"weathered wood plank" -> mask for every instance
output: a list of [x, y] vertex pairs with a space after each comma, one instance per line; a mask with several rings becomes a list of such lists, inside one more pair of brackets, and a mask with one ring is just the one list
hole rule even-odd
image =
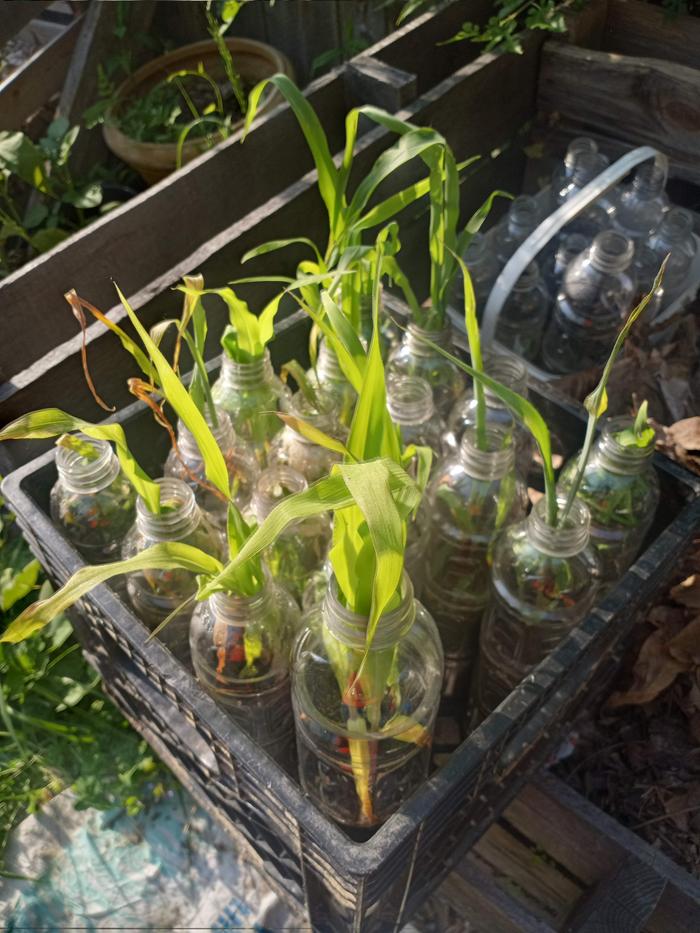
[[606, 25], [602, 37], [604, 50], [622, 54], [663, 59], [676, 64], [700, 69], [700, 18], [687, 15], [669, 15], [662, 7], [635, 0], [608, 0], [608, 9]]
[[478, 859], [470, 854], [439, 888], [439, 896], [443, 897], [473, 925], [476, 931], [487, 931], [491, 933], [554, 933], [555, 927], [531, 914], [520, 902], [501, 887], [490, 872], [480, 865]]
[[656, 909], [644, 928], [649, 933], [668, 933], [672, 930], [700, 929], [700, 882], [624, 827], [553, 776], [544, 773], [538, 775], [511, 804], [504, 815], [507, 821], [526, 837], [534, 841], [557, 863], [588, 886], [594, 886], [614, 873], [619, 865], [630, 856], [640, 861], [667, 882]]
[[553, 42], [544, 45], [537, 103], [541, 109], [558, 114], [566, 121], [575, 124], [585, 131], [590, 130], [631, 142], [656, 146], [669, 156], [674, 174], [692, 181], [700, 183], [700, 71], [676, 64], [649, 58], [622, 57], [611, 53], [592, 51]]
[[33, 19], [41, 14], [42, 11], [52, 0], [11, 0], [3, 0], [0, 18], [0, 47], [13, 37]]
[[16, 130], [22, 128], [25, 122], [47, 101], [61, 90], [82, 25], [82, 18], [76, 18], [63, 32], [33, 55], [5, 81], [0, 84], [0, 130]]
[[344, 71], [344, 75], [349, 101], [359, 105], [369, 103], [392, 112], [403, 108], [417, 97], [417, 82], [415, 74], [395, 68], [368, 55], [361, 55], [350, 61]]
[[[245, 172], [240, 165], [235, 179], [227, 178], [221, 162], [209, 154], [187, 167], [167, 189], [171, 197], [158, 199], [156, 221], [146, 208], [155, 204], [149, 191], [122, 208], [119, 226], [106, 218], [59, 249], [50, 259], [35, 260], [32, 277], [34, 297], [27, 305], [26, 280], [20, 271], [0, 284], [0, 301], [4, 294], [14, 301], [21, 320], [8, 313], [10, 302], [4, 302], [7, 341], [4, 365], [5, 384], [0, 393], [4, 421], [33, 405], [50, 384], [54, 402], [60, 395], [71, 403], [81, 385], [75, 324], [61, 296], [71, 286], [104, 309], [114, 306], [111, 276], [116, 277], [127, 296], [149, 292], [143, 303], [153, 297], [153, 270], [163, 289], [173, 284], [185, 272], [191, 272], [212, 258], [205, 271], [209, 281], [219, 283], [235, 277], [241, 253], [265, 239], [302, 233], [323, 239], [323, 234], [309, 222], [318, 201], [313, 174], [294, 193], [288, 213], [277, 213], [289, 201], [290, 193], [271, 199], [260, 211], [270, 221], [251, 234], [259, 219], [247, 217], [241, 229], [235, 224], [212, 225], [212, 215], [222, 221], [227, 206], [231, 215], [231, 188], [239, 195], [239, 204], [252, 200], [258, 179], [257, 160], [279, 141], [279, 125], [270, 126], [273, 118], [267, 118], [251, 133], [250, 140], [258, 139], [258, 146], [242, 147]], [[522, 56], [484, 56], [459, 71], [401, 113], [405, 117], [443, 130], [460, 158], [503, 145], [512, 131], [532, 116], [538, 42], [534, 37]], [[309, 157], [288, 110], [278, 115], [292, 125], [283, 151], [274, 153], [277, 175], [294, 173], [290, 165], [308, 165]], [[359, 139], [356, 166], [358, 178], [394, 138], [384, 130], [376, 130]], [[335, 78], [322, 79], [313, 103], [333, 118], [322, 122], [341, 124], [344, 108], [339, 106], [338, 95], [343, 95]], [[490, 109], [478, 126], [467, 120], [454, 120], [455, 112], [470, 109], [496, 86], [504, 93], [504, 106]], [[182, 227], [183, 213], [179, 197], [193, 206], [191, 226]], [[105, 352], [106, 378], [123, 380], [126, 374], [112, 367]], [[168, 230], [168, 238], [133, 234], [140, 230]], [[167, 261], [174, 253], [172, 240], [180, 238], [181, 254], [175, 262]], [[191, 249], [193, 228], [203, 244], [195, 254]], [[208, 168], [215, 168], [214, 183], [200, 162], [209, 159]], [[417, 255], [425, 257], [424, 239], [417, 246]], [[99, 358], [94, 357], [94, 373], [101, 372]], [[218, 182], [223, 197], [212, 198]], [[251, 265], [250, 274], [269, 269]], [[331, 142], [338, 146], [340, 137], [331, 133]], [[420, 265], [413, 276], [421, 284]], [[109, 229], [112, 235], [107, 243], [103, 235]], [[53, 327], [47, 332], [47, 314]], [[128, 259], [137, 265], [137, 276]], [[425, 216], [425, 206], [417, 209]], [[414, 273], [413, 262], [406, 265]]]
[[446, 78], [456, 70], [480, 56], [480, 46], [469, 42], [459, 42], [437, 47], [437, 43], [451, 38], [466, 20], [484, 24], [493, 11], [493, 0], [457, 0], [436, 13], [427, 13], [415, 18], [399, 29], [366, 50], [366, 54], [399, 69], [415, 73], [417, 77], [417, 91], [421, 94]]
[[591, 48], [600, 48], [607, 20], [608, 6], [609, 0], [588, 0], [588, 2], [579, 6], [578, 8], [570, 9], [565, 13], [567, 28], [566, 41], [573, 44]]
[[[313, 165], [305, 140], [287, 107], [260, 117], [242, 147], [240, 132], [181, 170], [67, 240], [54, 251], [36, 259], [0, 282], [0, 306], [3, 312], [3, 340], [0, 349], [0, 380], [6, 382], [75, 333], [74, 322], [65, 312], [64, 292], [71, 287], [84, 290], [98, 306], [110, 307], [114, 302], [110, 276], [117, 276], [126, 294], [132, 295], [191, 255], [195, 244], [206, 243], [287, 186]], [[339, 149], [344, 135], [344, 89], [338, 76], [326, 76], [309, 88], [309, 96], [328, 134], [333, 149]]]
[[623, 862], [615, 871], [592, 890], [575, 909], [564, 928], [567, 933], [641, 933], [655, 908], [667, 882], [649, 866], [631, 857]]

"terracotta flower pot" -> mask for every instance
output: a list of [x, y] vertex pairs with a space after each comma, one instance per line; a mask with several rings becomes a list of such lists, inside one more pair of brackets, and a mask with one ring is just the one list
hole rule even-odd
[[[220, 83], [225, 81], [224, 65], [213, 40], [204, 40], [177, 49], [146, 64], [129, 77], [119, 88], [116, 101], [108, 113], [103, 128], [105, 142], [111, 151], [134, 169], [151, 185], [160, 180], [177, 168], [177, 142], [167, 143], [142, 142], [126, 135], [119, 127], [119, 115], [126, 102], [143, 96], [174, 72], [184, 68], [196, 69], [200, 62], [209, 76]], [[245, 85], [250, 86], [276, 73], [281, 72], [293, 77], [293, 69], [290, 61], [284, 55], [265, 43], [243, 38], [230, 38], [225, 41], [233, 56], [235, 66]], [[182, 165], [191, 160], [211, 146], [214, 135], [187, 139], [182, 149]], [[280, 104], [282, 97], [275, 89], [271, 88], [260, 108], [263, 111]], [[244, 122], [240, 120], [232, 126], [237, 129]]]

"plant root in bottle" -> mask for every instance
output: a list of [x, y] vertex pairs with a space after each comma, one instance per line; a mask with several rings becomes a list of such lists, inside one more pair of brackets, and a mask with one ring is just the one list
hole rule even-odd
[[82, 435], [67, 435], [59, 441], [56, 453], [57, 480], [50, 493], [50, 511], [52, 519], [62, 530], [89, 563], [96, 564], [110, 562], [119, 558], [122, 542], [134, 520], [135, 496], [133, 489], [121, 470], [118, 459], [109, 443]]
[[189, 632], [190, 651], [197, 678], [209, 695], [272, 757], [289, 770], [294, 766], [294, 725], [290, 692], [290, 657], [292, 645], [299, 627], [299, 610], [293, 598], [280, 586], [268, 578], [259, 592], [249, 596], [220, 592], [198, 604], [192, 616]]

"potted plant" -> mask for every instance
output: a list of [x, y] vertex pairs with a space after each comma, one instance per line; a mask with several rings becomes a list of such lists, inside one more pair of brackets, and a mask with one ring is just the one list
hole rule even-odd
[[[108, 148], [152, 184], [242, 127], [247, 111], [247, 91], [260, 81], [276, 73], [293, 74], [292, 65], [285, 55], [265, 43], [237, 37], [226, 38], [224, 34], [233, 22], [240, 5], [219, 23], [210, 10], [206, 12], [211, 38], [176, 49], [145, 64], [131, 75], [110, 95], [91, 109], [103, 120], [103, 135]], [[261, 103], [261, 109], [270, 109], [282, 99], [273, 89]]]

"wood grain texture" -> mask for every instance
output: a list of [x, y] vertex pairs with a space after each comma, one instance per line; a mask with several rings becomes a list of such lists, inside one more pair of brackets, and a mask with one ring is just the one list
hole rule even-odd
[[608, 0], [607, 20], [602, 37], [602, 48], [608, 51], [630, 55], [663, 59], [669, 62], [694, 68], [700, 68], [700, 19], [694, 16], [682, 15], [669, 15], [659, 6], [636, 0]]
[[372, 104], [393, 113], [403, 108], [417, 97], [417, 82], [415, 74], [398, 69], [367, 55], [360, 55], [349, 62], [344, 70], [344, 77], [349, 103], [357, 105]]
[[602, 881], [576, 908], [564, 927], [565, 933], [641, 933], [658, 902], [667, 882], [650, 867], [631, 857], [623, 862], [613, 873]]
[[39, 50], [5, 81], [0, 84], [0, 130], [16, 130], [22, 128], [25, 123], [45, 102], [61, 91], [82, 25], [82, 18], [76, 18], [65, 30], [48, 44]]
[[670, 157], [672, 174], [700, 183], [700, 71], [680, 65], [649, 58], [622, 57], [612, 53], [592, 51], [548, 41], [544, 46], [538, 92], [538, 106], [587, 132], [592, 131], [641, 145], [646, 144], [658, 147]]
[[49, 5], [52, 0], [6, 0], [0, 0], [0, 47], [12, 38], [33, 19], [39, 16], [44, 8]]
[[[3, 340], [0, 346], [0, 381], [7, 382], [75, 334], [75, 323], [62, 296], [72, 286], [99, 306], [110, 308], [114, 301], [110, 277], [117, 276], [126, 295], [134, 295], [163, 273], [186, 260], [200, 244], [207, 243], [292, 183], [313, 165], [306, 143], [291, 112], [285, 106], [259, 118], [243, 147], [240, 132], [187, 165], [180, 171], [74, 235], [50, 253], [37, 258], [0, 282], [0, 304], [3, 314]], [[339, 78], [330, 76], [319, 80], [308, 92], [335, 150], [340, 147], [344, 131], [344, 89]]]

